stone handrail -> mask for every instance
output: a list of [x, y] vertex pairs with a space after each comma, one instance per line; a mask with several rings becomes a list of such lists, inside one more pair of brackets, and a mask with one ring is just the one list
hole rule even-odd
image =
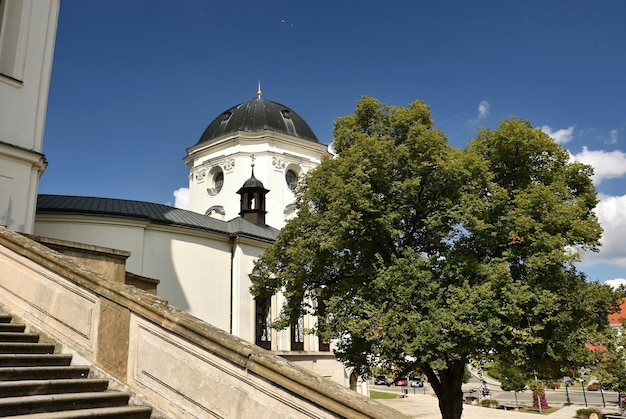
[[109, 281], [105, 277], [65, 256], [24, 236], [0, 226], [0, 301], [33, 327], [41, 330], [62, 344], [65, 351], [72, 352], [118, 380], [169, 417], [315, 417], [384, 418], [404, 416], [395, 410], [360, 395], [312, 372], [290, 363], [283, 358], [230, 334], [169, 305], [161, 298], [131, 286]]

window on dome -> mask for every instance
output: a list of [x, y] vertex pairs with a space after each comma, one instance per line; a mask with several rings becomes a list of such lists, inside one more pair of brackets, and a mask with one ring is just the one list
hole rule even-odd
[[210, 172], [209, 177], [210, 175], [210, 181], [209, 187], [207, 190], [208, 194], [212, 196], [219, 194], [223, 187], [224, 183], [224, 173], [219, 166], [213, 168]]
[[221, 171], [215, 175], [214, 178], [214, 187], [218, 193], [220, 192], [223, 187], [224, 181], [224, 175]]
[[286, 172], [285, 177], [288, 188], [292, 191], [294, 191], [297, 185], [298, 179], [298, 175], [294, 170], [288, 169]]

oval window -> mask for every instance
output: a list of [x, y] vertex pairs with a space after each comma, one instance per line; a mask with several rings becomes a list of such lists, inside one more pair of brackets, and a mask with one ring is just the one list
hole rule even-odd
[[298, 179], [298, 176], [296, 172], [290, 169], [286, 171], [285, 177], [288, 188], [292, 191], [294, 191], [296, 187]]
[[221, 172], [216, 173], [213, 178], [213, 189], [218, 193], [222, 190], [224, 182], [224, 173], [220, 171]]

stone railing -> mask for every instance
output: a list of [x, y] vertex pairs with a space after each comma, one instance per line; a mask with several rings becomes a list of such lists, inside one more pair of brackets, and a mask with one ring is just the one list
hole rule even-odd
[[169, 305], [157, 296], [125, 284], [113, 282], [76, 261], [24, 236], [0, 227], [0, 302], [34, 329], [40, 330], [62, 345], [64, 351], [73, 353], [120, 382], [136, 394], [139, 401], [143, 400], [167, 417], [219, 417], [223, 418], [262, 417], [282, 418], [303, 417], [323, 418], [339, 417], [387, 418], [404, 416], [398, 412], [293, 364], [272, 353], [214, 327]]

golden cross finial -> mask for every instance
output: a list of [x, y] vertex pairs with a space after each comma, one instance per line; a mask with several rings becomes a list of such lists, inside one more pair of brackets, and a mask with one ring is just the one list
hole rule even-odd
[[258, 82], [258, 89], [257, 94], [258, 98], [261, 98], [262, 94], [260, 82], [260, 79]]

